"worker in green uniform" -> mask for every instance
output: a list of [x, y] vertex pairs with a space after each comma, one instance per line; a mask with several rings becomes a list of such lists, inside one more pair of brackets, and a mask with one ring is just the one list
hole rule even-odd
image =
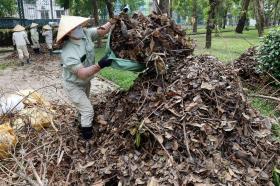
[[60, 21], [57, 37], [57, 43], [63, 43], [62, 53], [61, 53], [63, 69], [63, 86], [67, 94], [71, 101], [76, 107], [81, 115], [81, 133], [83, 138], [87, 140], [93, 136], [92, 125], [94, 113], [93, 107], [89, 99], [90, 88], [91, 84], [90, 81], [96, 73], [100, 71], [102, 68], [110, 66], [112, 60], [108, 60], [105, 58], [101, 60], [95, 65], [95, 56], [93, 40], [94, 41], [107, 34], [112, 26], [115, 22], [115, 19], [112, 19], [104, 25], [98, 28], [83, 28], [83, 25], [88, 22], [89, 18], [80, 17], [76, 16], [63, 16]]

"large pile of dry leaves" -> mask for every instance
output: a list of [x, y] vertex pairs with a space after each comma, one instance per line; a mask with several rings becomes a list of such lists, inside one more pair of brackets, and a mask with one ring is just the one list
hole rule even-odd
[[233, 69], [224, 65], [211, 56], [189, 57], [174, 56], [173, 61], [169, 67], [166, 76], [157, 76], [157, 74], [144, 74], [139, 77], [132, 88], [127, 92], [114, 93], [109, 95], [107, 101], [96, 106], [96, 135], [92, 141], [84, 142], [78, 135], [78, 130], [73, 123], [75, 116], [74, 112], [70, 107], [53, 105], [52, 109], [56, 110], [57, 116], [55, 123], [59, 130], [57, 133], [49, 129], [41, 133], [35, 133], [28, 124], [18, 132], [19, 142], [11, 158], [1, 161], [0, 168], [1, 181], [7, 184], [11, 183], [41, 185], [80, 185], [87, 184], [92, 185], [106, 183], [106, 185], [144, 185], [157, 183], [161, 185], [194, 185], [198, 184], [215, 185], [271, 185], [271, 171], [274, 166], [280, 165], [279, 153], [280, 145], [270, 138], [270, 128], [271, 124], [268, 119], [258, 116], [248, 103], [244, 94], [237, 75]]
[[118, 17], [118, 20], [113, 30], [111, 35], [110, 46], [118, 58], [128, 59], [149, 65], [156, 63], [162, 63], [171, 62], [166, 60], [166, 57], [169, 57], [175, 54], [182, 54], [186, 56], [191, 54], [194, 50], [194, 46], [192, 40], [188, 37], [186, 37], [186, 32], [180, 28], [182, 27], [176, 24], [175, 22], [165, 15], [158, 15], [154, 13], [146, 17], [140, 13], [134, 13], [131, 18], [127, 14], [123, 13]]
[[233, 66], [237, 72], [238, 75], [241, 79], [244, 87], [257, 91], [259, 93], [269, 96], [274, 96], [278, 97], [279, 95], [279, 86], [280, 82], [268, 72], [262, 71], [260, 70], [258, 61], [257, 60], [257, 47], [252, 47], [254, 48], [250, 48], [246, 51], [237, 59], [233, 62]]
[[233, 62], [233, 66], [238, 70], [238, 74], [242, 79], [244, 81], [250, 82], [248, 81], [254, 82], [252, 81], [260, 82], [261, 77], [260, 79], [261, 74], [260, 70], [258, 68], [258, 63], [256, 58], [257, 52], [257, 51], [256, 47], [251, 47], [253, 48], [250, 48], [245, 52], [236, 60]]

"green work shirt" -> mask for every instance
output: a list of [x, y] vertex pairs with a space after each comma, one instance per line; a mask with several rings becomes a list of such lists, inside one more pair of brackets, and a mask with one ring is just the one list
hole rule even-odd
[[82, 67], [88, 67], [94, 64], [95, 62], [94, 43], [92, 42], [98, 39], [98, 37], [97, 28], [90, 28], [88, 29], [84, 29], [85, 37], [80, 40], [74, 40], [70, 39], [65, 42], [61, 53], [63, 69], [63, 80], [66, 82], [82, 86], [87, 84], [92, 78], [92, 77], [89, 78], [85, 80], [81, 79], [75, 74], [73, 72], [77, 69], [81, 68]]

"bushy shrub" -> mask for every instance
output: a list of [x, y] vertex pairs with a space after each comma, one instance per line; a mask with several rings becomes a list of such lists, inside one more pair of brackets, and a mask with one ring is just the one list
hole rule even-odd
[[278, 28], [270, 31], [267, 36], [264, 37], [259, 48], [258, 57], [258, 62], [259, 60], [261, 70], [267, 72], [271, 73], [273, 76], [279, 79], [280, 79], [280, 28]]

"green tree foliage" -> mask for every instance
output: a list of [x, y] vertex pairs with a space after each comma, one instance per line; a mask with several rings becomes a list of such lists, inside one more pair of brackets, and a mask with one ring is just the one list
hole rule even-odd
[[88, 17], [91, 15], [92, 15], [92, 11], [91, 0], [56, 0], [56, 3], [65, 8], [70, 10], [70, 14], [72, 15]]
[[276, 29], [274, 29], [270, 31], [268, 35], [263, 38], [262, 44], [259, 48], [258, 62], [259, 61], [260, 62], [260, 66], [263, 71], [266, 71], [272, 74], [277, 78], [280, 79], [280, 53], [280, 28]]
[[14, 16], [13, 15], [15, 14], [16, 10], [16, 1], [12, 0], [0, 0], [0, 17]]
[[[56, 0], [56, 3], [65, 8], [70, 10], [70, 14], [73, 15], [77, 15], [87, 17], [91, 15], [92, 15], [92, 0]], [[138, 10], [140, 6], [144, 4], [144, 0], [120, 0], [121, 4], [124, 5], [128, 4], [130, 7], [131, 11], [136, 11]], [[98, 4], [99, 14], [102, 18], [103, 20], [107, 15], [106, 4], [104, 0], [98, 0], [97, 2]]]
[[272, 172], [273, 182], [275, 186], [279, 186], [280, 184], [280, 170], [275, 167]]
[[[193, 11], [192, 13], [194, 2], [193, 4], [193, 0], [173, 0], [172, 5], [172, 7], [174, 11], [175, 12], [184, 19], [186, 20], [186, 22], [190, 24], [191, 22], [191, 18], [193, 15]], [[201, 23], [206, 21], [205, 15], [207, 14], [208, 6], [208, 1], [206, 0], [196, 0], [197, 2], [197, 10], [196, 8], [197, 14], [197, 18], [199, 23], [201, 24]]]

